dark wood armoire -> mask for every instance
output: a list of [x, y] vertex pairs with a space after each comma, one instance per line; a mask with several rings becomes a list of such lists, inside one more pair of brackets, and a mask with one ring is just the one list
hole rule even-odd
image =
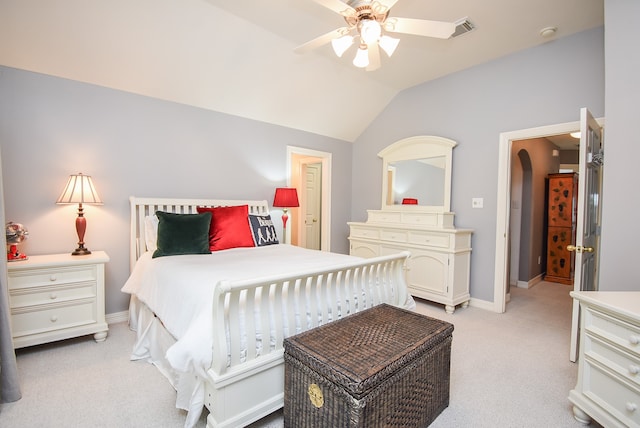
[[575, 254], [567, 250], [567, 245], [575, 245], [577, 205], [577, 189], [578, 177], [577, 173], [567, 173], [549, 174], [548, 179], [547, 239], [547, 259], [545, 280], [565, 284], [573, 284]]

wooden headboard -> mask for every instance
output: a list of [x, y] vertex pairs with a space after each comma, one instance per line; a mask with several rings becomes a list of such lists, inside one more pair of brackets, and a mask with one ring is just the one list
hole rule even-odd
[[148, 198], [143, 198], [131, 196], [130, 199], [130, 251], [130, 272], [131, 272], [138, 258], [146, 251], [145, 232], [145, 217], [153, 214], [157, 211], [162, 211], [175, 213], [192, 214], [197, 213], [197, 207], [212, 207], [227, 206], [248, 205], [250, 214], [264, 215], [269, 213], [269, 208], [266, 200], [259, 201], [251, 200], [226, 200], [204, 199]]

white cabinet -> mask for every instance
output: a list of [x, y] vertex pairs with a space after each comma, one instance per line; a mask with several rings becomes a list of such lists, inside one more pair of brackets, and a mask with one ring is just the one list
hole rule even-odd
[[593, 419], [605, 427], [640, 427], [640, 292], [572, 292], [571, 295], [580, 302], [581, 309], [578, 378], [576, 386], [569, 394], [569, 400], [574, 406], [574, 416], [578, 421], [587, 424]]
[[366, 258], [391, 254], [406, 250], [411, 253], [406, 265], [406, 278], [409, 290], [413, 296], [443, 304], [448, 313], [453, 313], [457, 305], [467, 306], [470, 298], [469, 285], [471, 242], [472, 231], [467, 229], [457, 229], [451, 226], [452, 221], [446, 214], [399, 211], [395, 212], [388, 210], [383, 211], [369, 210], [367, 222], [350, 222], [350, 254]]
[[110, 260], [106, 253], [98, 251], [89, 255], [75, 256], [68, 254], [44, 255], [30, 256], [27, 260], [8, 263], [8, 282], [13, 340], [15, 348], [29, 346], [93, 333], [96, 342], [105, 341], [109, 327], [105, 321], [104, 266]]

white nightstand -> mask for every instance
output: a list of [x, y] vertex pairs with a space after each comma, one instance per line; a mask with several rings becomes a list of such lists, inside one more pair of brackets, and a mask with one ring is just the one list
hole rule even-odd
[[105, 252], [96, 251], [89, 255], [75, 256], [68, 254], [42, 255], [30, 256], [28, 260], [8, 263], [8, 282], [12, 327], [12, 334], [15, 348], [23, 347], [85, 335], [93, 334], [96, 342], [105, 341], [109, 327], [105, 321], [104, 268], [110, 257]]
[[577, 385], [570, 391], [569, 400], [574, 405], [573, 409], [575, 418], [586, 425], [593, 419], [607, 428], [640, 427], [640, 292], [632, 292], [614, 291], [610, 292], [592, 291], [573, 292], [571, 296], [580, 302], [580, 347]]

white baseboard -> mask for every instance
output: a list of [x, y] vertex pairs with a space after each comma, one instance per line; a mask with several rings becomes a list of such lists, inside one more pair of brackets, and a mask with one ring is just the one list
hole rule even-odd
[[523, 288], [527, 289], [530, 288], [543, 281], [543, 274], [539, 274], [539, 275], [533, 278], [528, 281], [518, 281], [517, 283], [517, 287], [519, 288]]
[[107, 324], [111, 324], [124, 322], [128, 322], [129, 318], [129, 312], [130, 311], [126, 310], [120, 312], [108, 314], [105, 316]]
[[493, 312], [495, 312], [494, 302], [491, 302], [479, 299], [473, 298], [471, 298], [470, 301], [469, 305], [475, 307]]

